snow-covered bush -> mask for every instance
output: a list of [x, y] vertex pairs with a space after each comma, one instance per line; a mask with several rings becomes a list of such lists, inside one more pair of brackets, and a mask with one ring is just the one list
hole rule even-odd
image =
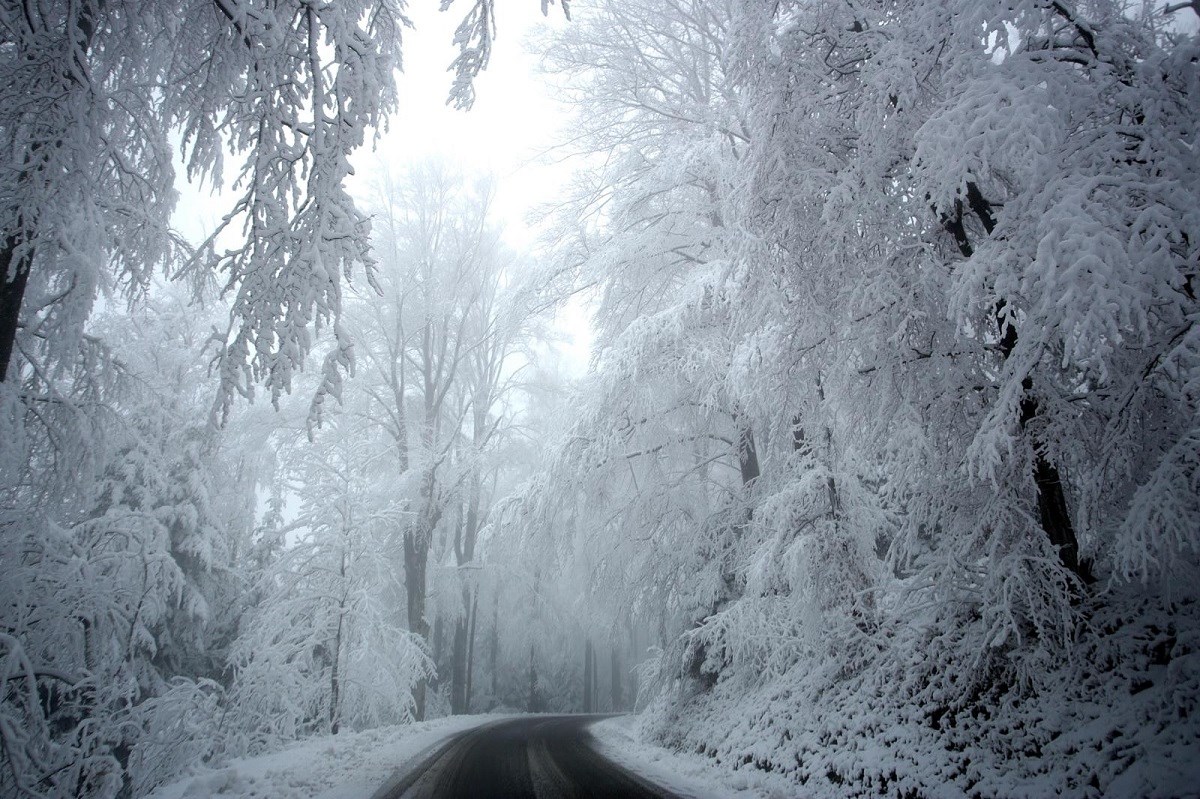
[[429, 676], [432, 667], [423, 640], [399, 624], [400, 614], [392, 603], [400, 591], [393, 553], [395, 530], [404, 518], [396, 503], [373, 477], [372, 459], [363, 456], [373, 431], [344, 414], [327, 420], [327, 427], [313, 445], [303, 440], [292, 447], [285, 479], [295, 481], [302, 498], [292, 540], [264, 570], [256, 587], [260, 600], [244, 617], [229, 656], [235, 673], [222, 729], [232, 751], [258, 753], [305, 736], [402, 722], [414, 718], [414, 687]]

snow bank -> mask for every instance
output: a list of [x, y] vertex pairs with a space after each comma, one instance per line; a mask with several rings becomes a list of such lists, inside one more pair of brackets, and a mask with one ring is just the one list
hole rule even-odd
[[754, 770], [734, 771], [724, 768], [711, 758], [669, 750], [642, 740], [637, 731], [637, 717], [622, 716], [597, 723], [590, 728], [599, 752], [628, 770], [684, 799], [781, 799], [795, 795], [795, 783], [778, 775]]
[[1048, 796], [1104, 798], [1200, 797], [1200, 758], [1196, 758], [1200, 721], [1200, 605], [1188, 601], [1158, 612], [1136, 600], [1137, 590], [1130, 596], [1109, 595], [1104, 606], [1090, 613], [1091, 630], [1083, 632], [1064, 663], [1049, 663], [1037, 684], [1023, 686], [994, 675], [977, 696], [955, 702], [938, 698], [941, 678], [966, 669], [961, 664], [929, 663], [930, 651], [912, 651], [915, 640], [897, 642], [857, 668], [846, 660], [824, 665], [800, 663], [783, 675], [763, 680], [744, 672], [725, 675], [709, 692], [680, 684], [657, 699], [639, 718], [634, 736], [709, 760], [711, 766], [757, 786], [764, 775], [789, 781], [791, 792], [813, 797], [915, 797], [1037, 799]]
[[309, 739], [274, 753], [234, 760], [221, 768], [201, 770], [152, 792], [147, 799], [198, 799], [202, 797], [220, 797], [224, 799], [367, 799], [398, 772], [415, 765], [428, 750], [455, 734], [501, 717], [487, 715], [449, 717], [421, 723], [386, 727], [360, 732]]

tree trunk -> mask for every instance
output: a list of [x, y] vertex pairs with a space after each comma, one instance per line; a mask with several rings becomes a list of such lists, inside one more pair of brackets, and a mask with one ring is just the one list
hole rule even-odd
[[473, 670], [478, 610], [478, 592], [476, 591], [472, 599], [470, 611], [466, 666], [466, 686], [464, 706], [464, 712], [470, 713], [473, 683]]
[[753, 431], [749, 424], [739, 419], [737, 452], [741, 477], [743, 485], [748, 487], [761, 475]]
[[19, 324], [19, 317], [30, 269], [30, 258], [27, 256], [17, 259], [16, 254], [20, 241], [14, 233], [7, 237], [0, 251], [0, 382], [5, 382], [15, 345], [16, 334]]
[[499, 636], [498, 613], [499, 591], [495, 591], [493, 605], [493, 621], [490, 640], [490, 662], [491, 684], [491, 694], [494, 702], [499, 695], [498, 682], [498, 648]]
[[[740, 597], [744, 586], [733, 558], [733, 549], [753, 515], [753, 508], [747, 503], [743, 517], [730, 526], [726, 539], [726, 548], [714, 554], [720, 558], [721, 591], [710, 607], [706, 617], [710, 617]], [[732, 414], [737, 430], [736, 453], [743, 490], [748, 495], [761, 474], [754, 434], [749, 421], [737, 409]], [[703, 672], [703, 664], [706, 659], [707, 647], [701, 643], [692, 649], [686, 672], [706, 690], [711, 689], [717, 676]], [[695, 622], [696, 626], [702, 623], [703, 617]]]
[[[1061, 563], [1084, 583], [1090, 585], [1094, 580], [1089, 563], [1080, 561], [1077, 538], [1071, 521], [1065, 494], [1057, 467], [1046, 459], [1041, 442], [1033, 436], [1034, 460], [1033, 476], [1036, 488], [1040, 524], [1050, 541], [1058, 550]], [[1004, 359], [1008, 359], [1018, 344], [1018, 335], [1015, 327], [1005, 314], [1007, 303], [1003, 298], [996, 302], [993, 313], [1000, 335], [999, 347]], [[973, 247], [967, 234], [962, 203], [957, 202], [955, 216], [942, 215], [942, 224], [952, 235], [961, 254], [968, 259], [973, 253]], [[967, 184], [967, 199], [970, 209], [979, 219], [988, 235], [994, 231], [996, 223], [991, 204], [982, 194], [974, 181]], [[1020, 405], [1019, 425], [1022, 432], [1026, 432], [1029, 424], [1039, 415], [1040, 411], [1031, 376], [1026, 375], [1022, 381], [1023, 395]]]
[[540, 712], [540, 708], [537, 693], [537, 676], [535, 662], [535, 645], [531, 643], [530, 647], [529, 668], [529, 683], [528, 712], [533, 713]]
[[[470, 662], [473, 646], [473, 606], [476, 600], [468, 582], [464, 579], [461, 610], [455, 629], [453, 652], [451, 699], [452, 714], [466, 714], [470, 695]], [[456, 562], [461, 574], [473, 563], [480, 523], [480, 500], [481, 486], [478, 473], [473, 471], [465, 516], [455, 528], [454, 547]]]
[[[420, 489], [420, 510], [416, 523], [405, 532], [404, 539], [405, 561], [405, 582], [409, 630], [420, 636], [425, 645], [429, 645], [430, 627], [426, 618], [427, 588], [426, 571], [433, 534], [443, 513], [437, 503], [435, 474], [431, 468], [422, 478]], [[427, 680], [422, 679], [414, 687], [415, 720], [425, 720]], [[431, 448], [434, 437], [431, 423], [426, 423], [424, 441], [427, 448]]]
[[436, 612], [432, 630], [432, 650], [434, 663], [437, 673], [433, 679], [440, 681], [440, 676], [442, 664], [444, 660], [443, 654], [444, 632], [445, 621], [444, 616], [440, 613]]
[[584, 657], [583, 694], [583, 713], [590, 713], [594, 711], [593, 699], [594, 661], [591, 641], [589, 639], [585, 642]]
[[[344, 622], [346, 611], [346, 597], [344, 593], [339, 599], [337, 624], [333, 646], [330, 679], [331, 696], [329, 712], [330, 716], [330, 730], [332, 735], [337, 735], [340, 727], [340, 675], [339, 671]], [[344, 550], [341, 554], [339, 573], [344, 587], [346, 574], [346, 555]]]
[[614, 645], [611, 649], [610, 665], [611, 669], [611, 711], [616, 712], [622, 709], [624, 704], [623, 691], [620, 666], [620, 661], [618, 648]]
[[455, 622], [453, 645], [451, 675], [451, 714], [458, 715], [465, 713], [466, 693], [466, 659], [468, 628], [468, 618], [460, 615]]
[[[407, 530], [404, 535], [405, 579], [408, 625], [409, 629], [428, 644], [429, 634], [429, 625], [425, 617], [426, 593], [426, 568], [428, 553], [428, 539], [421, 535], [420, 528]], [[425, 719], [426, 693], [426, 682], [423, 678], [414, 686], [413, 693], [415, 708], [415, 719], [419, 721]]]
[[[0, 251], [0, 383], [5, 382], [15, 346], [16, 332], [19, 326], [19, 316], [33, 260], [33, 252], [27, 251], [18, 258], [17, 253], [24, 242], [19, 232], [12, 232], [5, 239]], [[85, 91], [90, 90], [78, 78], [91, 72], [84, 60], [89, 53], [96, 31], [95, 15], [104, 3], [82, 3], [77, 5], [72, 4], [75, 30], [72, 63], [62, 74], [69, 83]], [[17, 176], [17, 186], [24, 186], [31, 177], [45, 171], [48, 163], [45, 140], [30, 144], [25, 163], [36, 166], [28, 166]], [[51, 153], [61, 147], [69, 132], [64, 130], [49, 146]], [[18, 205], [14, 217], [19, 228], [22, 214]]]
[[[833, 472], [833, 446], [832, 431], [829, 425], [824, 425], [824, 436], [826, 450], [824, 456], [827, 471], [826, 482], [826, 490], [830, 517], [836, 528], [840, 519], [840, 504], [836, 482]], [[816, 378], [816, 385], [819, 402], [824, 406], [825, 400], [825, 395], [819, 371]]]
[[340, 724], [340, 680], [339, 669], [342, 640], [343, 619], [340, 613], [335, 636], [330, 676], [331, 699], [329, 712], [330, 716], [330, 730], [333, 735], [338, 735]]

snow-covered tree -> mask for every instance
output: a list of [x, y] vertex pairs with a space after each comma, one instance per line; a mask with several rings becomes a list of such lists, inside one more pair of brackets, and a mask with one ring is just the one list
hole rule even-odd
[[[1120, 700], [1116, 662], [1162, 660], [1132, 642], [1149, 629], [1194, 630], [1198, 508], [1194, 501], [1196, 183], [1196, 42], [1116, 3], [831, 2], [675, 4], [649, 22], [639, 5], [601, 6], [598, 24], [567, 33], [550, 60], [585, 86], [582, 147], [607, 153], [584, 177], [601, 187], [591, 214], [572, 212], [562, 251], [585, 285], [599, 286], [599, 352], [578, 422], [526, 502], [523, 525], [557, 539], [590, 566], [589, 599], [632, 605], [644, 625], [670, 628], [659, 681], [668, 690], [653, 717], [663, 738], [821, 783], [852, 781], [862, 793], [929, 789], [921, 758], [951, 763], [955, 751], [971, 750], [965, 789], [1003, 795], [1023, 780], [1111, 782], [1124, 769], [1105, 765], [1116, 744], [1101, 741], [1086, 765], [1043, 759], [1015, 778], [990, 768], [1056, 736], [1056, 707], [1083, 725], [1095, 715], [1078, 685], [1117, 695], [1122, 738], [1155, 753], [1172, 749], [1188, 732], [1166, 709], [1190, 678], [1145, 679], [1155, 692], [1132, 703]], [[880, 722], [907, 731], [888, 765], [866, 769], [822, 752], [830, 738], [876, 739]], [[705, 724], [743, 703], [757, 708], [726, 733]], [[1025, 725], [1024, 745], [996, 738], [992, 725]], [[1083, 667], [1098, 650], [1121, 654]]]
[[[747, 143], [743, 110], [735, 85], [736, 58], [727, 35], [732, 10], [717, 3], [682, 3], [664, 10], [654, 4], [602, 3], [577, 15], [576, 24], [549, 50], [549, 67], [566, 74], [567, 95], [580, 111], [582, 149], [606, 155], [602, 165], [582, 179], [561, 238], [564, 266], [577, 269], [581, 283], [598, 285], [602, 292], [598, 315], [599, 365], [571, 446], [574, 468], [556, 470], [563, 475], [587, 471], [601, 494], [582, 501], [604, 504], [604, 495], [635, 498], [627, 507], [642, 526], [657, 518], [666, 548], [679, 546], [715, 568], [716, 574], [698, 584], [688, 572], [630, 576], [627, 597], [684, 582], [688, 599], [669, 599], [678, 612], [680, 600], [698, 613], [721, 600], [724, 554], [738, 523], [716, 522], [704, 533], [715, 538], [705, 543], [690, 534], [695, 524], [726, 508], [730, 520], [759, 471], [754, 441], [755, 417], [727, 389], [733, 354], [724, 281], [735, 265], [736, 234], [728, 227], [731, 181]], [[617, 530], [633, 519], [600, 515]]]
[[[3, 281], [0, 368], [7, 379], [14, 346], [55, 359], [75, 348], [98, 291], [122, 286], [143, 289], [158, 265], [225, 273], [226, 287], [236, 298], [223, 364], [227, 389], [249, 392], [252, 380], [264, 380], [275, 398], [289, 387], [292, 373], [310, 347], [312, 324], [333, 321], [340, 313], [340, 275], [366, 259], [366, 221], [344, 190], [349, 155], [392, 108], [403, 18], [399, 3], [375, 0], [318, 7], [296, 3], [266, 10], [235, 2], [86, 2], [12, 6], [3, 11], [3, 138], [10, 165], [3, 175]], [[172, 156], [168, 135], [180, 129], [188, 175], [222, 181], [224, 152], [245, 156], [235, 185], [240, 195], [211, 241], [227, 228], [245, 236], [226, 251], [207, 246], [191, 255], [167, 227], [174, 202]]]
[[229, 737], [243, 742], [239, 748], [255, 752], [316, 732], [334, 733], [411, 719], [416, 709], [414, 688], [425, 679], [431, 667], [422, 640], [399, 624], [391, 602], [396, 594], [392, 556], [393, 530], [404, 511], [387, 484], [376, 479], [382, 453], [371, 451], [375, 431], [346, 414], [331, 418], [312, 446], [305, 440], [297, 441], [285, 478], [301, 501], [297, 517], [290, 525], [292, 539], [262, 575], [261, 600], [245, 620], [231, 655], [235, 673], [228, 716]]
[[[75, 348], [99, 290], [144, 289], [157, 267], [222, 278], [225, 292], [235, 299], [221, 357], [225, 412], [234, 393], [250, 394], [260, 381], [277, 401], [312, 346], [314, 329], [330, 325], [341, 346], [331, 352], [320, 391], [336, 390], [336, 375], [350, 357], [340, 325], [342, 282], [357, 265], [369, 269], [368, 222], [345, 189], [350, 156], [396, 107], [394, 73], [400, 64], [401, 30], [408, 24], [399, 0], [359, 0], [316, 6], [297, 0], [265, 8], [237, 0], [157, 0], [150, 2], [86, 2], [10, 6], [0, 12], [0, 135], [9, 165], [0, 177], [0, 383], [7, 380], [14, 351], [62, 359]], [[208, 240], [194, 253], [169, 230], [175, 199], [171, 131], [181, 131], [181, 152], [189, 178], [223, 183], [227, 155], [241, 160], [232, 183], [237, 199]], [[492, 2], [475, 2], [455, 39], [461, 48], [454, 93], [462, 106], [470, 106], [471, 83], [488, 62], [494, 26]]]
[[[249, 488], [267, 470], [260, 439], [243, 428], [218, 433], [205, 423], [210, 411], [227, 424], [237, 394], [251, 396], [261, 383], [276, 402], [291, 389], [310, 351], [330, 335], [335, 341], [312, 389], [316, 417], [350, 365], [351, 346], [341, 324], [343, 283], [354, 274], [370, 281], [369, 224], [346, 190], [350, 157], [394, 110], [404, 3], [391, 0], [313, 4], [305, 2], [53, 0], [0, 7], [0, 339], [0, 543], [4, 567], [0, 596], [4, 693], [0, 716], [5, 756], [0, 787], [42, 795], [109, 795], [121, 790], [143, 792], [165, 773], [220, 746], [196, 711], [217, 704], [230, 642], [258, 582], [232, 564], [247, 555], [254, 566], [266, 566], [279, 542], [248, 542], [256, 498]], [[195, 249], [170, 230], [178, 158], [188, 178], [218, 188], [229, 183], [233, 200], [210, 238]], [[197, 297], [219, 287], [227, 319], [213, 337], [196, 332], [193, 309], [163, 310], [143, 301], [160, 293], [152, 278], [161, 273], [193, 281]], [[456, 90], [463, 98], [487, 60], [491, 36], [465, 39]], [[130, 320], [159, 315], [146, 323], [92, 320], [93, 308], [118, 309], [127, 301]], [[197, 350], [208, 340], [220, 385], [206, 383]], [[192, 729], [174, 750], [151, 725]], [[492, 22], [491, 3], [476, 3], [468, 16]]]
[[[148, 303], [141, 323], [115, 317], [101, 320], [96, 329], [121, 341], [116, 381], [101, 399], [80, 405], [48, 380], [39, 402], [32, 381], [25, 380], [23, 400], [34, 416], [41, 405], [63, 407], [104, 432], [85, 443], [54, 436], [83, 428], [46, 422], [25, 425], [34, 458], [9, 464], [16, 478], [6, 492], [3, 545], [6, 570], [0, 588], [6, 644], [4, 715], [5, 749], [11, 769], [0, 776], [6, 789], [106, 796], [132, 784], [144, 791], [184, 764], [214, 751], [215, 706], [220, 697], [227, 645], [236, 631], [243, 590], [237, 560], [248, 542], [254, 514], [252, 459], [235, 445], [234, 429], [219, 431], [206, 424], [210, 392], [203, 391], [203, 335], [197, 331], [197, 312], [166, 296]], [[165, 731], [179, 726], [186, 715], [193, 729], [163, 742]], [[85, 462], [48, 470], [51, 460], [66, 460], [73, 451]], [[76, 479], [74, 486], [53, 478], [57, 470]]]
[[[519, 276], [519, 257], [502, 242], [492, 209], [493, 188], [488, 180], [469, 180], [442, 163], [428, 162], [399, 175], [385, 175], [379, 182], [377, 236], [379, 294], [367, 289], [355, 302], [351, 324], [355, 336], [362, 344], [364, 411], [373, 426], [387, 434], [388, 460], [396, 481], [406, 480], [417, 489], [404, 497], [410, 514], [398, 522], [403, 543], [405, 604], [409, 629], [430, 643], [435, 657], [440, 654], [439, 614], [428, 607], [432, 558], [435, 578], [448, 578], [444, 591], [454, 602], [440, 605], [455, 628], [451, 672], [453, 711], [466, 710], [470, 619], [476, 605], [472, 588], [476, 542], [487, 515], [495, 480], [493, 455], [516, 411], [510, 406], [526, 341], [535, 328], [538, 294]], [[417, 717], [425, 714], [424, 689], [418, 686]]]

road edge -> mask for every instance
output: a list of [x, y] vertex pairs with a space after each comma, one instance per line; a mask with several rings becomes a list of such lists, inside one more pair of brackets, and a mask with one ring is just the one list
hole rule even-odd
[[401, 795], [408, 790], [452, 747], [463, 737], [504, 722], [511, 717], [503, 717], [468, 728], [433, 743], [416, 753], [402, 764], [394, 768], [391, 776], [371, 795], [369, 799], [385, 799]]

